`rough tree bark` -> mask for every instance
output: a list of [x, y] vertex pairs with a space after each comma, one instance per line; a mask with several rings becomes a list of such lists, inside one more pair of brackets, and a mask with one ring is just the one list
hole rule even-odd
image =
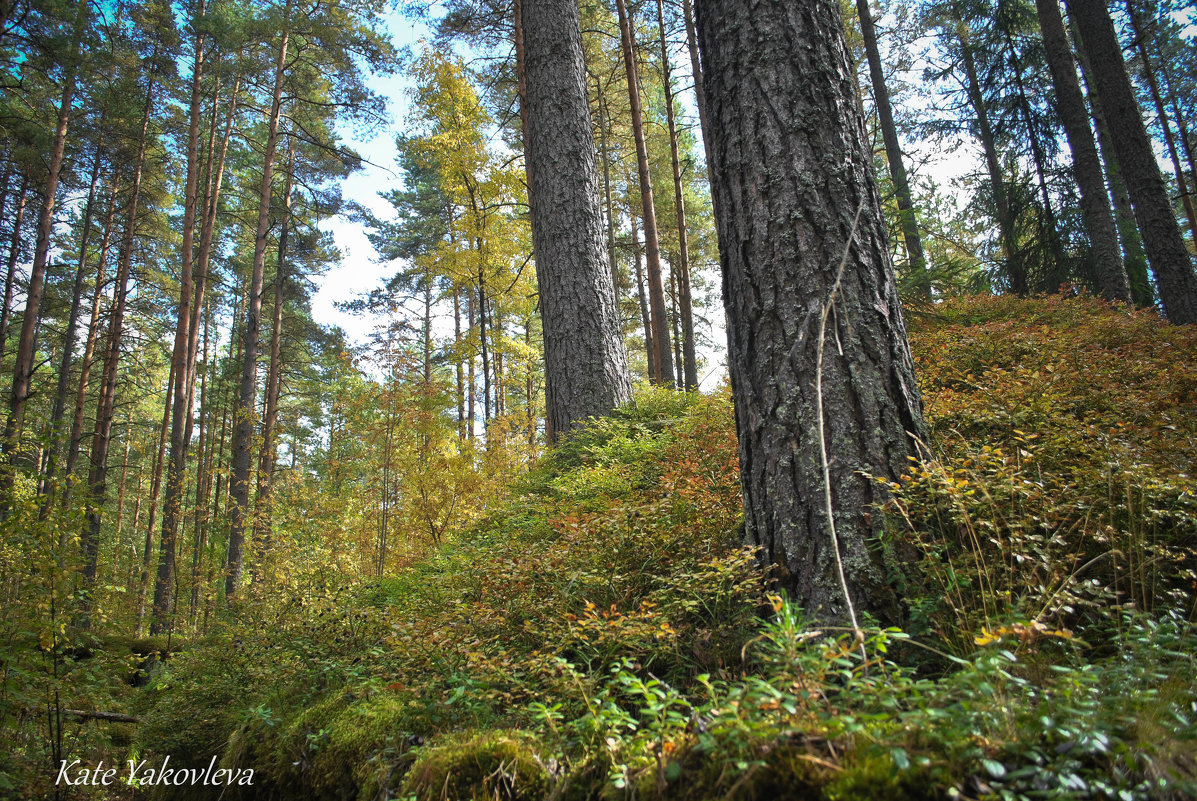
[[710, 166], [709, 121], [707, 115], [705, 93], [703, 87], [703, 80], [701, 64], [697, 41], [697, 35], [694, 23], [691, 0], [682, 0], [682, 9], [684, 25], [686, 31], [687, 49], [689, 55], [694, 86], [695, 101], [699, 115], [700, 127], [706, 161], [708, 181], [710, 177]]
[[611, 278], [604, 256], [602, 212], [599, 201], [596, 158], [587, 97], [577, 0], [522, 0], [528, 122], [529, 191], [546, 363], [546, 414], [553, 434], [566, 434], [589, 417], [604, 415], [631, 397], [631, 387]]
[[729, 363], [736, 413], [747, 539], [759, 546], [783, 587], [817, 620], [851, 619], [847, 598], [885, 620], [900, 619], [901, 611], [870, 541], [881, 533], [882, 517], [873, 506], [886, 497], [883, 485], [868, 475], [896, 479], [926, 433], [887, 243], [881, 205], [838, 7], [834, 0], [699, 0], [696, 6], [711, 134], [713, 194], [729, 325]]
[[1068, 0], [1068, 7], [1074, 18], [1088, 61], [1119, 165], [1122, 169], [1149, 261], [1156, 276], [1161, 301], [1167, 318], [1175, 324], [1197, 324], [1197, 276], [1181, 235], [1127, 72], [1120, 45], [1104, 0]]
[[[1115, 154], [1098, 95], [1092, 84], [1091, 71], [1082, 48], [1078, 46], [1074, 54], [1079, 65], [1099, 150], [1105, 170], [1133, 303], [1141, 307], [1149, 307], [1155, 304], [1155, 292], [1148, 273], [1147, 260], [1129, 194]], [[1079, 42], [1074, 23], [1070, 21], [1069, 31], [1074, 41]]]

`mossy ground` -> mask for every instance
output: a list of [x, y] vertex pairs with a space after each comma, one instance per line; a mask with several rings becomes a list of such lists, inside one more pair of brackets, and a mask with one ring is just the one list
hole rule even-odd
[[246, 608], [209, 640], [172, 657], [139, 698], [138, 754], [256, 769], [254, 799], [629, 799], [1173, 798], [1197, 791], [1197, 690], [1192, 627], [1197, 509], [1191, 465], [1197, 462], [1197, 333], [1085, 298], [955, 300], [910, 323], [936, 453], [893, 487], [891, 550], [911, 557], [896, 576], [911, 614], [906, 632], [869, 630], [864, 659], [848, 635], [807, 626], [799, 610], [773, 596], [738, 539], [739, 493], [733, 414], [725, 391], [703, 398], [653, 391], [559, 447], [516, 483], [503, 507], [399, 576], [288, 601], [266, 627]]

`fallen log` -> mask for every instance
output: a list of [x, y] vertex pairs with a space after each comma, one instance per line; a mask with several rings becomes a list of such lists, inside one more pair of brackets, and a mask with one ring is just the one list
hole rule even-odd
[[138, 723], [139, 719], [137, 717], [121, 713], [102, 711], [63, 709], [62, 713], [69, 716], [84, 720], [92, 719], [110, 722], [133, 723]]

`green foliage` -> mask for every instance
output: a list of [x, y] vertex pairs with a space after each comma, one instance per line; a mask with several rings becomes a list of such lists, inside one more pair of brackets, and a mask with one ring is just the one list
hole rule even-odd
[[435, 746], [423, 750], [413, 764], [403, 784], [402, 795], [425, 801], [481, 801], [500, 798], [510, 801], [538, 801], [548, 795], [551, 784], [548, 771], [537, 753], [536, 741], [529, 734], [519, 732], [487, 732], [450, 736]]
[[739, 548], [737, 454], [729, 398], [656, 393], [579, 432], [513, 485], [500, 506], [399, 575], [319, 598], [283, 604], [271, 626], [246, 618], [166, 661], [145, 699], [139, 749], [258, 770], [254, 798], [622, 798], [671, 799], [1174, 798], [1197, 792], [1197, 687], [1193, 682], [1197, 634], [1188, 622], [1194, 510], [1190, 477], [1193, 413], [1179, 401], [1190, 381], [1194, 334], [1084, 298], [1019, 301], [968, 298], [941, 307], [912, 330], [937, 450], [891, 488], [893, 533], [883, 546], [908, 563], [902, 577], [911, 615], [909, 630], [867, 628], [862, 634], [812, 627], [786, 599], [766, 594], [751, 552]]
[[1094, 631], [1095, 641], [1103, 638], [1119, 607], [1189, 606], [1197, 570], [1197, 491], [1190, 472], [1197, 459], [1196, 338], [1188, 329], [1164, 324], [1153, 312], [1129, 312], [1089, 298], [1019, 300], [976, 296], [940, 308], [938, 317], [917, 321], [911, 334], [937, 452], [894, 485], [895, 550], [912, 549], [923, 556], [909, 573], [919, 578], [907, 590], [916, 632], [930, 629], [962, 655], [972, 651], [974, 636], [1012, 620]]

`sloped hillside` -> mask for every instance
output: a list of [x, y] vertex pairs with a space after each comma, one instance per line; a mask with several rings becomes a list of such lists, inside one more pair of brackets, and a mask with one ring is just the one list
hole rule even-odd
[[206, 766], [214, 753], [223, 766], [255, 769], [255, 785], [246, 798], [588, 799], [1181, 798], [1197, 791], [1197, 637], [1192, 630], [1197, 538], [1197, 332], [1086, 299], [983, 298], [956, 300], [910, 322], [933, 437], [926, 456], [894, 489], [886, 549], [910, 613], [904, 631], [869, 629], [861, 648], [849, 632], [811, 626], [754, 571], [752, 554], [739, 546], [734, 418], [726, 393], [690, 399], [664, 393], [641, 393], [635, 407], [598, 423], [542, 461], [483, 524], [460, 534], [404, 574], [289, 604], [276, 620], [258, 620], [247, 607], [241, 621], [168, 661], [144, 692], [136, 752]]

